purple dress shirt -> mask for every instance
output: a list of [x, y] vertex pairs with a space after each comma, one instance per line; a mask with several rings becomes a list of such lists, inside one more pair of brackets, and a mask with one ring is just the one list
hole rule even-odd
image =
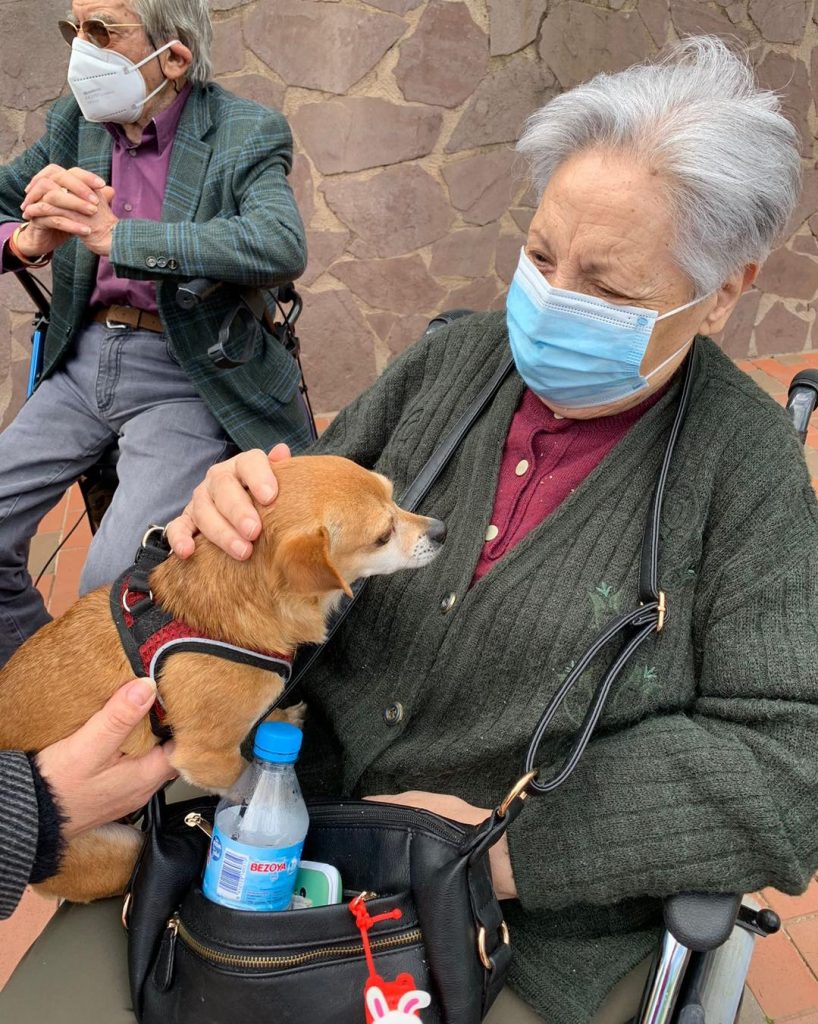
[[[114, 139], [111, 173], [111, 184], [115, 191], [112, 209], [118, 219], [134, 218], [159, 221], [175, 136], [182, 113], [192, 87], [188, 84], [184, 87], [171, 105], [162, 111], [145, 127], [139, 144], [130, 143], [121, 124], [105, 124]], [[102, 256], [99, 261], [96, 284], [90, 303], [91, 308], [115, 305], [126, 305], [157, 313], [155, 286], [151, 281], [138, 281], [116, 277], [108, 259]], [[0, 272], [4, 271], [2, 256], [6, 242], [18, 225], [13, 223], [0, 226]]]

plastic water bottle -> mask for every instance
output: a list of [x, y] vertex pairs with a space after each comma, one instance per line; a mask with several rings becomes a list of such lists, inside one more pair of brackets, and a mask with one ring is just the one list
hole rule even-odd
[[254, 747], [254, 760], [227, 795], [218, 803], [211, 843], [203, 881], [203, 894], [212, 901], [235, 909], [253, 911], [285, 911], [291, 903], [309, 818], [294, 769], [303, 736], [299, 729], [286, 723], [267, 722], [258, 727]]

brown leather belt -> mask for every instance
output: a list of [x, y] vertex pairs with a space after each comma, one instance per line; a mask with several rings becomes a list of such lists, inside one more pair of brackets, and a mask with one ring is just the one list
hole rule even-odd
[[93, 320], [104, 324], [108, 327], [114, 329], [128, 326], [133, 329], [150, 331], [156, 333], [164, 333], [165, 328], [159, 316], [153, 313], [129, 306], [112, 305], [98, 310], [93, 316]]

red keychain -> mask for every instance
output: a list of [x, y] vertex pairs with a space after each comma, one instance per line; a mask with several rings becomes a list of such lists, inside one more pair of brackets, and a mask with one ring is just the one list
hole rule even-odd
[[386, 981], [376, 972], [370, 944], [369, 932], [373, 925], [382, 921], [400, 919], [403, 913], [397, 908], [382, 914], [372, 916], [368, 913], [365, 902], [366, 893], [362, 893], [350, 902], [349, 908], [361, 933], [369, 975], [364, 988], [367, 1024], [419, 1024], [418, 1010], [430, 1005], [431, 997], [427, 992], [417, 989], [415, 981], [409, 973], [402, 973], [392, 981]]

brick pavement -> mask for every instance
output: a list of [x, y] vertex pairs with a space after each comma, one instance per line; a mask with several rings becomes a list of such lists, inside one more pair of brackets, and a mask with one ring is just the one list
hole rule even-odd
[[[818, 880], [813, 880], [803, 897], [788, 897], [769, 889], [755, 895], [758, 900], [776, 910], [784, 920], [781, 934], [758, 942], [751, 967], [739, 1024], [818, 1024]], [[0, 989], [16, 964], [45, 925], [53, 911], [53, 905], [29, 891], [12, 919], [0, 923]], [[79, 574], [90, 537], [87, 525], [83, 520], [43, 576], [39, 586], [52, 614], [57, 615], [65, 611], [76, 598]], [[743, 360], [738, 365], [753, 377], [760, 386], [782, 404], [786, 402], [788, 384], [796, 372], [807, 367], [818, 368], [818, 352]], [[43, 521], [31, 552], [32, 571], [36, 576], [48, 556], [81, 516], [82, 504], [77, 488], [73, 488]], [[809, 431], [805, 453], [815, 488], [818, 494], [818, 428], [816, 424]]]

